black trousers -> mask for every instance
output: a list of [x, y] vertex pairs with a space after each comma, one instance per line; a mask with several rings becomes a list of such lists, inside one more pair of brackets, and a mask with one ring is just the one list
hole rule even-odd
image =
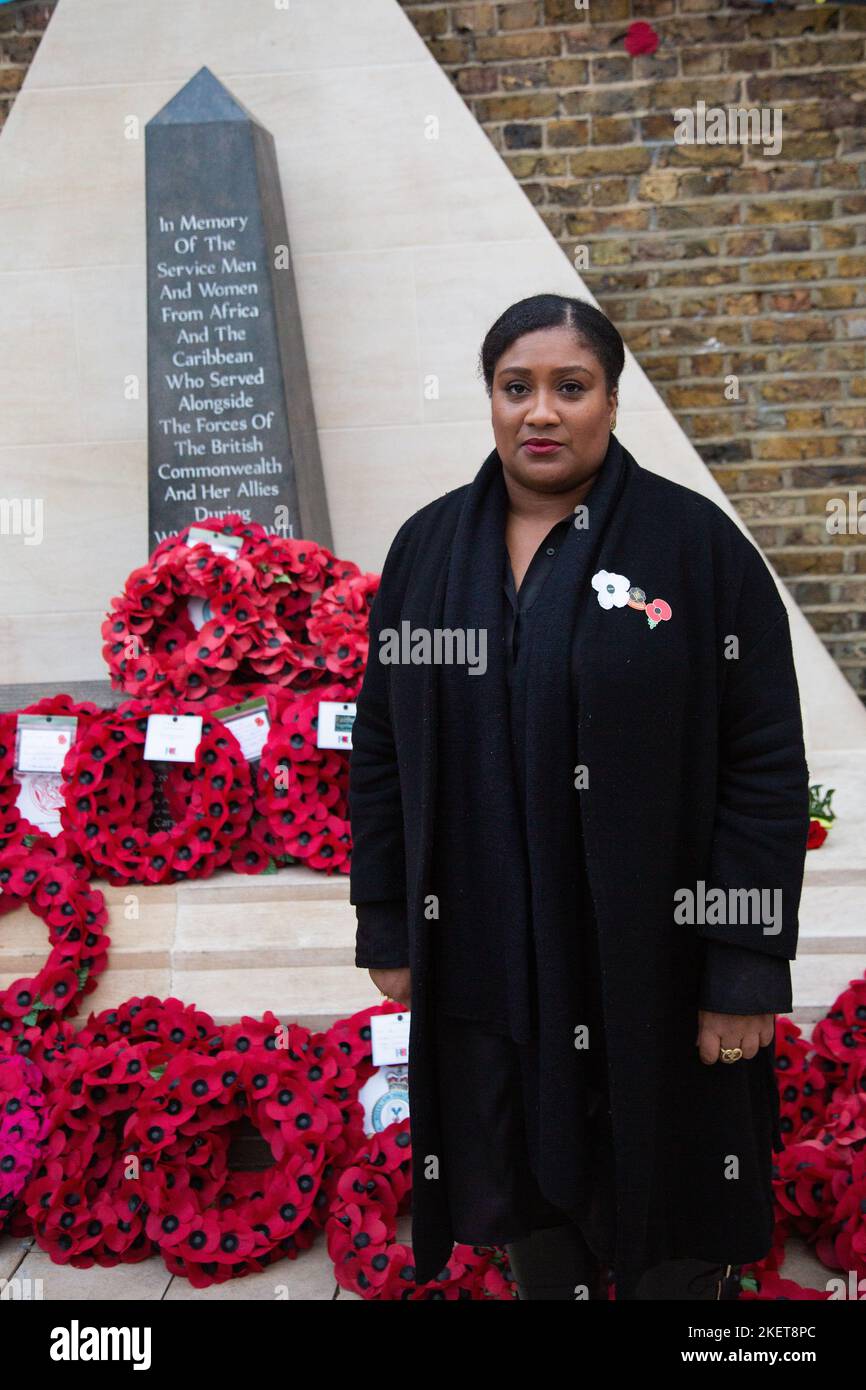
[[[521, 1299], [606, 1299], [615, 1241], [615, 1199], [612, 1130], [608, 1097], [604, 1090], [589, 1088], [591, 1119], [588, 1129], [594, 1188], [582, 1211], [569, 1213], [547, 1201], [539, 1189], [529, 1158], [526, 1135], [526, 1110], [533, 1102], [535, 1079], [525, 1066], [525, 1058], [513, 1040], [478, 1023], [451, 1017], [440, 1009], [436, 1015], [436, 1040], [444, 1166], [453, 1235], [459, 1243], [505, 1247]], [[640, 1299], [711, 1299], [737, 1296], [737, 1268], [680, 1258], [647, 1270], [636, 1292]]]
[[599, 1088], [588, 1087], [587, 1145], [593, 1178], [591, 1195], [568, 1212], [550, 1202], [541, 1193], [529, 1157], [526, 1115], [536, 1103], [537, 1081], [526, 1052], [505, 1035], [477, 1022], [459, 1019], [437, 1010], [435, 1030], [445, 1179], [454, 1239], [462, 1243], [503, 1247], [542, 1228], [560, 1227], [564, 1221], [575, 1221], [599, 1260], [612, 1259], [615, 1234], [615, 1208], [612, 1134], [608, 1098]]

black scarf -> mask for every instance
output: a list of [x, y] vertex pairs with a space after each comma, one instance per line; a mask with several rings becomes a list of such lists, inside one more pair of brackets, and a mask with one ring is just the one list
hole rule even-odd
[[[587, 525], [570, 527], [532, 611], [532, 621], [523, 639], [509, 697], [502, 590], [508, 496], [500, 457], [494, 448], [467, 490], [451, 547], [440, 624], [445, 630], [486, 630], [486, 672], [472, 675], [468, 664], [439, 665], [438, 769], [432, 883], [439, 900], [439, 922], [432, 924], [440, 992], [452, 1012], [490, 1024], [522, 1043], [544, 1033], [544, 1015], [584, 1019], [574, 991], [581, 968], [578, 923], [588, 904], [580, 838], [579, 793], [574, 782], [578, 756], [576, 698], [572, 679], [574, 643], [581, 606], [597, 600], [590, 582], [600, 541], [625, 477], [623, 449], [612, 434], [607, 453], [586, 499]], [[524, 751], [526, 765], [516, 773], [514, 759]], [[555, 1008], [557, 999], [569, 1009], [565, 1016]]]

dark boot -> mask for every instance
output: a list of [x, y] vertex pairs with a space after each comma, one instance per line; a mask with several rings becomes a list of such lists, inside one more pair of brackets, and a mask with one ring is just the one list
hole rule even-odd
[[638, 1300], [729, 1301], [739, 1297], [741, 1265], [721, 1265], [690, 1259], [678, 1259], [664, 1262], [647, 1271], [638, 1284], [637, 1296]]
[[569, 1224], [535, 1230], [526, 1237], [505, 1245], [520, 1300], [547, 1300], [574, 1301], [579, 1297], [599, 1300], [603, 1298], [604, 1272], [576, 1226]]

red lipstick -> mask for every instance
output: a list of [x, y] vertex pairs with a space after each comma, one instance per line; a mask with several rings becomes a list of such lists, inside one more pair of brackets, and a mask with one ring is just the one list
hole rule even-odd
[[533, 437], [526, 441], [523, 446], [527, 452], [539, 456], [547, 455], [557, 451], [562, 447], [561, 443], [557, 441], [540, 437]]

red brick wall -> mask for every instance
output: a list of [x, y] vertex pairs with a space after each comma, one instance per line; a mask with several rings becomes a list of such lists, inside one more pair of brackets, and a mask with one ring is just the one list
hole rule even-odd
[[[580, 271], [862, 698], [866, 700], [866, 295], [866, 7], [811, 3], [723, 4], [707, 0], [590, 0], [588, 13], [569, 0], [517, 0], [499, 4], [401, 1], [404, 9], [571, 260], [578, 246], [588, 247], [588, 268]], [[673, 110], [702, 101], [711, 105], [781, 108], [783, 150], [769, 159], [755, 146], [675, 143]], [[859, 488], [863, 533], [827, 534], [827, 501]], [[654, 54], [632, 58], [623, 43], [634, 20], [650, 21], [661, 40]], [[738, 377], [739, 400], [725, 399], [725, 378]]]
[[53, 11], [54, 3], [35, 3], [20, 7], [16, 5], [9, 9], [4, 6], [0, 7], [0, 129], [4, 124]]

